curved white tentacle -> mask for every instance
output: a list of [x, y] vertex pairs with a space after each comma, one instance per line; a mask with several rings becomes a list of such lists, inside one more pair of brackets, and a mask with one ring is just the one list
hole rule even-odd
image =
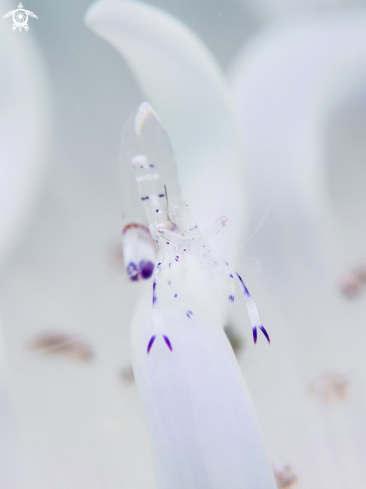
[[242, 184], [245, 169], [241, 151], [241, 142], [235, 115], [231, 106], [231, 98], [223, 74], [211, 54], [194, 33], [175, 18], [156, 8], [139, 2], [106, 0], [94, 4], [86, 14], [86, 24], [95, 32], [114, 46], [124, 57], [138, 81], [146, 97], [158, 112], [171, 137], [176, 154], [178, 168], [184, 194], [201, 228], [205, 229], [221, 214], [238, 224], [229, 228], [227, 236], [220, 235], [217, 239], [227, 241], [231, 262], [235, 261], [235, 250], [242, 236], [245, 214], [245, 205]]
[[[366, 74], [366, 15], [362, 11], [355, 13], [348, 12], [315, 19], [304, 19], [274, 27], [256, 38], [245, 49], [233, 69], [233, 86], [249, 159], [252, 188], [248, 188], [253, 211], [252, 228], [256, 226], [275, 192], [276, 196], [266, 221], [248, 248], [262, 261], [264, 272], [261, 278], [267, 285], [266, 300], [273, 301], [273, 312], [276, 316], [278, 349], [273, 364], [266, 367], [277, 396], [270, 409], [264, 391], [257, 406], [266, 419], [273, 418], [266, 426], [265, 432], [276, 463], [297, 465], [297, 475], [304, 485], [321, 488], [328, 484], [338, 488], [345, 483], [361, 487], [366, 481], [364, 435], [366, 428], [364, 416], [353, 417], [356, 412], [362, 413], [360, 398], [365, 391], [365, 358], [362, 346], [365, 342], [364, 310], [361, 304], [354, 308], [347, 304], [337, 290], [337, 277], [352, 259], [364, 258], [364, 226], [353, 227], [342, 218], [330, 180], [332, 162], [327, 157], [326, 130], [337, 109], [358, 94], [358, 107], [364, 105], [362, 95]], [[354, 372], [354, 389], [347, 400], [333, 411], [324, 405], [316, 405], [300, 391], [305, 389], [310, 380], [321, 376], [325, 372]], [[352, 181], [360, 178], [360, 171], [351, 166], [353, 148], [349, 147], [348, 155], [344, 152], [343, 184], [353, 188]], [[292, 437], [303, 440], [302, 453], [291, 448]], [[357, 208], [366, 209], [365, 198], [359, 200]], [[304, 457], [309, 457], [308, 464], [303, 463]], [[297, 383], [297, 395], [292, 394]]]

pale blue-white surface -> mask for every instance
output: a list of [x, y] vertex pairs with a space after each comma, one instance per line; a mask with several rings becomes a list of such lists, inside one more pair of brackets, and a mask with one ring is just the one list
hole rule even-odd
[[[44, 67], [31, 34], [29, 32], [26, 42], [22, 42], [11, 29], [11, 25], [5, 25], [5, 21], [0, 31], [0, 62], [2, 73], [0, 81], [0, 260], [4, 259], [11, 251], [25, 226], [36, 199], [42, 179], [42, 168], [46, 151], [48, 146], [47, 141], [50, 135], [49, 123], [48, 90]], [[4, 10], [11, 9], [9, 2], [5, 2], [2, 6]]]
[[[31, 35], [25, 44], [15, 36], [10, 26], [2, 25], [0, 32], [0, 63], [1, 67], [0, 88], [0, 266], [8, 258], [23, 233], [41, 187], [44, 158], [47, 147], [45, 140], [50, 133], [47, 124], [49, 111], [47, 105], [48, 88], [43, 64]], [[3, 342], [3, 324], [0, 320], [0, 487], [9, 489], [42, 488], [42, 484], [33, 471], [31, 456], [27, 449], [24, 437], [22, 421], [14, 407], [10, 394], [8, 372], [5, 362], [5, 348]], [[2, 7], [11, 9], [9, 2], [4, 2]]]
[[[263, 262], [266, 302], [274, 312], [272, 320], [278, 324], [279, 349], [271, 352], [287, 359], [293, 371], [284, 373], [275, 383], [278, 395], [275, 405], [270, 406], [273, 412], [286, 412], [299, 422], [291, 434], [307, 425], [318, 426], [315, 431], [309, 429], [301, 433], [302, 445], [289, 452], [291, 444], [286, 431], [264, 425], [265, 434], [275, 458], [291, 460], [298, 469], [300, 487], [323, 487], [333, 476], [332, 487], [363, 486], [365, 482], [365, 383], [364, 328], [363, 319], [365, 308], [364, 296], [349, 303], [339, 290], [339, 278], [351, 267], [364, 262], [364, 229], [362, 225], [365, 203], [361, 182], [366, 180], [356, 146], [338, 144], [338, 153], [330, 153], [329, 128], [336, 121], [346, 127], [354, 117], [360, 123], [365, 116], [363, 85], [366, 77], [366, 61], [365, 12], [357, 12], [286, 23], [258, 36], [243, 52], [233, 69], [233, 85], [250, 163], [250, 179], [252, 186], [247, 190], [254, 209], [254, 223], [259, 221], [270, 204], [270, 211], [255, 239], [255, 248], [249, 243], [249, 251]], [[348, 384], [349, 393], [334, 406], [322, 400], [322, 393], [317, 400], [306, 393], [313, 381], [319, 382], [326, 372], [334, 372]], [[288, 387], [294, 374], [302, 388], [302, 404], [297, 406]], [[266, 413], [264, 401], [256, 403], [260, 412]], [[323, 456], [312, 450], [316, 446]], [[324, 389], [336, 388], [328, 384]]]
[[[222, 329], [206, 320], [204, 312], [194, 307], [199, 303], [200, 289], [195, 280], [188, 280], [190, 291], [185, 297], [195, 312], [191, 319], [186, 316], [182, 307], [161, 307], [165, 330], [172, 346], [171, 352], [160, 334], [147, 355], [146, 347], [154, 329], [150, 309], [151, 303], [149, 296], [140, 302], [134, 321], [132, 336], [133, 366], [137, 384], [142, 401], [148, 429], [159, 489], [177, 488], [188, 489], [198, 489], [203, 487], [237, 489], [251, 488], [266, 489], [275, 487], [273, 472], [266, 453], [258, 420], [243, 377], [232, 349]], [[216, 309], [213, 299], [210, 304], [211, 312]], [[206, 292], [212, 289], [208, 280], [206, 284]]]

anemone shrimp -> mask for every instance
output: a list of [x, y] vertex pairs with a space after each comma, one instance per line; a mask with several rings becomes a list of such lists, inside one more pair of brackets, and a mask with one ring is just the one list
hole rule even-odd
[[[143, 102], [124, 128], [122, 151], [123, 179], [123, 198], [129, 211], [124, 216], [125, 223], [122, 234], [122, 245], [126, 270], [131, 280], [152, 279], [152, 301], [153, 331], [147, 345], [148, 355], [158, 335], [162, 337], [170, 351], [173, 351], [173, 346], [165, 330], [164, 320], [161, 312], [158, 294], [159, 276], [164, 267], [168, 269], [168, 285], [173, 288], [172, 297], [178, 298], [176, 286], [171, 279], [173, 268], [183, 261], [187, 269], [187, 261], [205, 263], [207, 267], [215, 268], [223, 280], [227, 280], [228, 300], [231, 305], [235, 299], [235, 279], [239, 283], [244, 295], [248, 312], [252, 325], [254, 343], [257, 343], [257, 329], [259, 328], [270, 344], [269, 335], [260, 321], [257, 308], [241, 276], [230, 269], [227, 261], [214, 253], [208, 241], [222, 230], [228, 220], [223, 215], [202, 233], [199, 228], [188, 205], [183, 201], [174, 154], [169, 137], [158, 116], [148, 103]], [[154, 268], [154, 249], [147, 235], [147, 229], [160, 249], [160, 256]], [[184, 303], [186, 316], [190, 321], [194, 315], [192, 308]]]

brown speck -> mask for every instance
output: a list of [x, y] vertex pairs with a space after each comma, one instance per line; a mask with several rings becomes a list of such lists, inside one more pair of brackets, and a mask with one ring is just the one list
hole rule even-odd
[[109, 260], [112, 267], [116, 269], [123, 270], [124, 270], [124, 264], [122, 250], [121, 245], [115, 245], [110, 251]]
[[365, 287], [366, 283], [366, 265], [361, 265], [344, 275], [340, 280], [339, 287], [343, 295], [351, 299], [358, 297], [362, 292]]
[[67, 334], [62, 332], [48, 331], [38, 335], [27, 343], [27, 349], [34, 352], [48, 354], [62, 354], [80, 361], [89, 361], [93, 356], [93, 352], [91, 347], [87, 342], [76, 335]]
[[277, 471], [274, 467], [274, 473], [277, 486], [278, 489], [288, 489], [294, 487], [294, 486], [297, 482], [297, 478], [295, 474], [293, 473], [292, 468], [288, 465], [286, 465], [281, 471]]
[[325, 404], [334, 404], [343, 401], [348, 398], [349, 394], [349, 380], [347, 375], [343, 375], [333, 372], [327, 372], [322, 375], [317, 381], [310, 384], [308, 389], [310, 394], [314, 395], [321, 399]]
[[128, 365], [121, 370], [120, 375], [121, 378], [123, 382], [131, 384], [132, 382], [133, 384], [135, 380], [134, 378], [134, 374], [131, 365]]

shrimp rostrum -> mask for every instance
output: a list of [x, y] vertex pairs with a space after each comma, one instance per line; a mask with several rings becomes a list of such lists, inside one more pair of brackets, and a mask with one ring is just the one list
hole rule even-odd
[[[261, 330], [269, 343], [269, 337], [259, 318], [256, 306], [240, 275], [231, 271], [227, 262], [215, 256], [209, 246], [209, 240], [222, 230], [227, 221], [225, 216], [220, 217], [205, 231], [201, 232], [190, 209], [183, 200], [173, 150], [168, 136], [159, 118], [150, 105], [144, 101], [126, 125], [123, 136], [122, 159], [124, 178], [124, 192], [125, 209], [130, 209], [124, 216], [126, 224], [124, 228], [134, 232], [149, 229], [151, 236], [161, 250], [159, 259], [154, 269], [150, 266], [152, 253], [148, 251], [146, 243], [139, 245], [137, 240], [132, 247], [133, 238], [131, 233], [129, 239], [122, 240], [123, 252], [131, 254], [131, 248], [136, 254], [140, 248], [142, 255], [136, 259], [141, 265], [142, 273], [138, 272], [136, 263], [128, 263], [130, 279], [135, 281], [138, 276], [142, 278], [152, 278], [152, 313], [154, 330], [147, 346], [147, 353], [149, 353], [157, 336], [161, 335], [169, 349], [173, 352], [173, 346], [166, 332], [157, 294], [160, 272], [165, 267], [168, 273], [168, 285], [172, 284], [172, 269], [188, 257], [195, 257], [200, 263], [204, 262], [219, 271], [228, 284], [228, 302], [233, 304], [235, 297], [235, 280], [237, 280], [243, 292], [252, 326], [254, 343], [257, 341], [257, 328]], [[187, 319], [192, 320], [194, 314], [188, 303], [184, 311]], [[152, 273], [144, 273], [148, 263]], [[177, 298], [178, 294], [174, 287], [173, 297]], [[144, 258], [149, 255], [149, 259]]]

